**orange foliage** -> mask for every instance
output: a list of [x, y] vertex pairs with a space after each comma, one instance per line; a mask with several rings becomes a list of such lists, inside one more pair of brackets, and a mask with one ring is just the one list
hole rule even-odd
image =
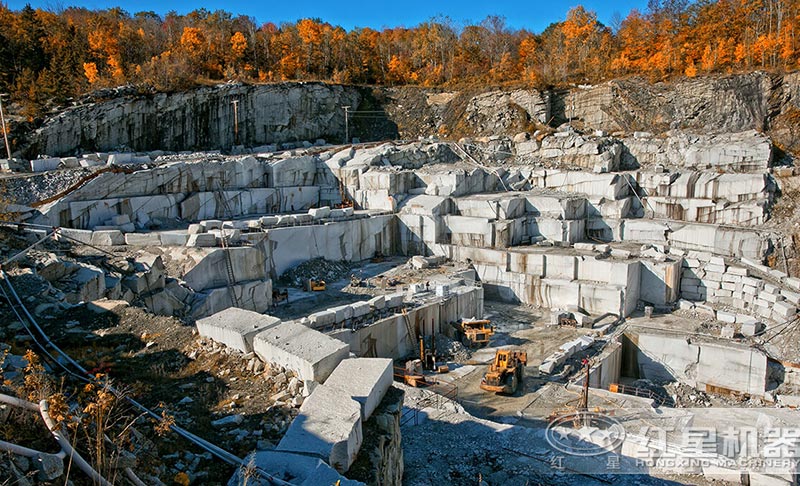
[[231, 46], [231, 50], [235, 59], [241, 59], [243, 56], [248, 46], [247, 41], [245, 37], [242, 33], [237, 31], [233, 35], [230, 40]]
[[191, 55], [198, 55], [206, 43], [205, 37], [201, 29], [194, 27], [184, 27], [182, 35], [181, 34], [180, 45]]
[[93, 11], [81, 8], [68, 8], [58, 13], [27, 7], [14, 12], [0, 2], [0, 55], [5, 65], [15, 68], [0, 71], [0, 92], [9, 92], [32, 114], [52, 96], [64, 99], [110, 83], [148, 83], [161, 89], [186, 89], [200, 80], [234, 78], [265, 82], [307, 79], [366, 84], [418, 84], [429, 86], [514, 82], [540, 86], [598, 82], [618, 76], [641, 76], [653, 80], [760, 69], [776, 71], [799, 69], [800, 51], [796, 30], [800, 22], [800, 0], [758, 0], [660, 1], [649, 2], [647, 11], [632, 10], [613, 30], [601, 23], [594, 12], [579, 5], [569, 10], [562, 21], [553, 23], [540, 33], [508, 28], [503, 17], [491, 16], [477, 23], [458, 27], [449, 18], [434, 18], [413, 27], [345, 29], [317, 19], [302, 19], [296, 22], [255, 24], [253, 19], [220, 11], [197, 10], [184, 15], [170, 13], [163, 17], [147, 13], [130, 15], [119, 9]]
[[84, 72], [87, 79], [90, 84], [94, 84], [98, 81], [99, 77], [98, 69], [95, 62], [91, 62], [89, 63], [83, 63]]

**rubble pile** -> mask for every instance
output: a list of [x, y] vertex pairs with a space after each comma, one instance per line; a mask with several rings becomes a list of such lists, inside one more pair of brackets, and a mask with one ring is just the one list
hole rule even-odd
[[710, 396], [706, 393], [698, 390], [686, 384], [679, 382], [675, 382], [665, 385], [665, 388], [671, 396], [676, 407], [681, 408], [706, 407], [712, 406], [712, 401]]
[[92, 173], [91, 169], [83, 168], [75, 168], [64, 170], [50, 171], [29, 175], [25, 177], [12, 177], [0, 179], [0, 194], [8, 200], [20, 205], [29, 205], [35, 202], [54, 196], [67, 189], [84, 177]]
[[440, 356], [458, 363], [463, 363], [469, 361], [471, 357], [471, 353], [461, 342], [453, 340], [442, 334], [437, 334], [436, 338], [435, 347], [438, 356]]
[[281, 275], [280, 280], [283, 284], [302, 288], [309, 279], [320, 279], [330, 283], [344, 278], [350, 274], [352, 266], [349, 262], [341, 261], [330, 261], [323, 258], [319, 258], [310, 260], [288, 270]]

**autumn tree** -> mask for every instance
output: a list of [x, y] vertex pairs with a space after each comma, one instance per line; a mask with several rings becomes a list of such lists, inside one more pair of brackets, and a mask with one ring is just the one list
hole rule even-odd
[[601, 23], [594, 12], [578, 5], [540, 33], [509, 27], [503, 17], [489, 16], [479, 22], [463, 25], [441, 16], [410, 27], [344, 29], [319, 19], [306, 18], [293, 22], [257, 24], [253, 18], [200, 8], [186, 14], [139, 12], [132, 15], [119, 8], [96, 10], [74, 7], [53, 11], [26, 6], [15, 11], [0, 2], [0, 92], [9, 92], [31, 120], [49, 107], [96, 88], [130, 83], [150, 85], [162, 90], [185, 89], [205, 80], [240, 79], [253, 82], [314, 79], [343, 83], [442, 86], [512, 83], [542, 87], [597, 82], [620, 76], [642, 76], [653, 81], [718, 73], [745, 72], [754, 69], [786, 71], [798, 68], [797, 27], [800, 23], [800, 0], [650, 0], [642, 11], [635, 10], [611, 20], [613, 31]]

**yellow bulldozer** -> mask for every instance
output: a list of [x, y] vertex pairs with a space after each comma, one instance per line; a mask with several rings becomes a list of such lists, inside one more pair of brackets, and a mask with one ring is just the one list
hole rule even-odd
[[527, 363], [527, 353], [520, 350], [498, 349], [494, 358], [483, 378], [480, 385], [481, 389], [492, 392], [511, 395], [515, 393], [523, 381], [524, 369]]

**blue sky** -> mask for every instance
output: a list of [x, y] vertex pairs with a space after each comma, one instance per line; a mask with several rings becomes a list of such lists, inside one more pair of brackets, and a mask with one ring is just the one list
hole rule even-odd
[[507, 1], [465, 0], [460, 1], [410, 0], [392, 2], [357, 0], [324, 1], [320, 0], [243, 2], [215, 0], [201, 2], [184, 0], [172, 1], [142, 0], [5, 0], [8, 7], [17, 11], [29, 2], [33, 7], [54, 9], [74, 5], [94, 9], [102, 9], [119, 6], [131, 13], [142, 11], [154, 11], [162, 15], [172, 9], [182, 14], [201, 7], [211, 10], [223, 9], [236, 15], [241, 14], [255, 17], [259, 23], [293, 21], [307, 17], [315, 17], [347, 29], [355, 27], [370, 27], [378, 29], [389, 26], [413, 26], [434, 16], [445, 15], [460, 23], [477, 22], [489, 15], [497, 15], [506, 17], [508, 25], [514, 28], [525, 28], [539, 33], [552, 22], [563, 20], [567, 11], [578, 4], [596, 12], [600, 21], [608, 24], [616, 11], [623, 17], [633, 8], [645, 9], [647, 0], [626, 0], [612, 1], [590, 0], [581, 2], [573, 0], [517, 0]]

